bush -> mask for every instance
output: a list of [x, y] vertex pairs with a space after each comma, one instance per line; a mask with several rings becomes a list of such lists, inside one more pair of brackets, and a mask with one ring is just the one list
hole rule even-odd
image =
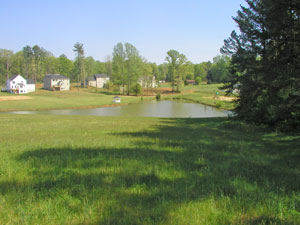
[[110, 81], [108, 81], [104, 84], [103, 88], [108, 89], [110, 89], [112, 85]]
[[161, 95], [159, 94], [156, 95], [156, 100], [161, 100]]
[[221, 102], [217, 102], [215, 106], [217, 108], [221, 108], [222, 107], [222, 103]]
[[202, 81], [202, 78], [201, 77], [197, 77], [196, 80], [195, 80], [197, 85], [200, 85]]

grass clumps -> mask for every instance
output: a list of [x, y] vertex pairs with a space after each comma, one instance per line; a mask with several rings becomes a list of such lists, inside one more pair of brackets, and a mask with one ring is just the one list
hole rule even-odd
[[223, 118], [201, 119], [120, 118], [112, 117], [33, 115], [9, 115], [1, 114], [0, 119], [1, 123], [0, 138], [0, 224], [300, 224], [299, 210], [300, 194], [299, 172], [300, 174], [299, 159], [300, 137], [271, 133], [260, 128], [248, 127], [236, 121], [231, 122]]

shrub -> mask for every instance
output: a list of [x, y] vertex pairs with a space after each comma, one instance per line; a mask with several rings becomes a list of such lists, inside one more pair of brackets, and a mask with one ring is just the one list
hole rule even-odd
[[156, 100], [161, 100], [161, 95], [158, 93], [156, 96]]
[[200, 85], [202, 81], [202, 78], [201, 77], [197, 77], [195, 81], [197, 85]]
[[112, 86], [110, 81], [107, 81], [104, 85], [103, 87], [106, 89], [110, 89], [111, 85]]
[[217, 102], [215, 106], [217, 108], [221, 108], [222, 107], [222, 103], [221, 102]]

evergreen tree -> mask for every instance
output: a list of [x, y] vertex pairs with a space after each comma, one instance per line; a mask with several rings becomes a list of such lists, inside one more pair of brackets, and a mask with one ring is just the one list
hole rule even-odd
[[235, 111], [239, 117], [245, 120], [265, 124], [283, 129], [299, 129], [300, 127], [300, 45], [300, 0], [290, 0], [286, 1], [278, 0], [247, 0], [248, 7], [241, 7], [235, 20], [239, 27], [240, 33], [233, 31], [230, 38], [224, 41], [224, 45], [220, 52], [232, 56], [230, 82], [226, 84], [224, 88], [229, 88], [229, 91], [235, 88], [239, 85], [240, 93], [238, 104]]
[[78, 83], [79, 81], [79, 77], [81, 77], [81, 82], [85, 89], [85, 83], [86, 85], [85, 78], [85, 70], [84, 59], [85, 59], [84, 55], [84, 51], [83, 44], [78, 42], [76, 43], [75, 43], [73, 51], [76, 53], [77, 57], [75, 64], [78, 69], [79, 74], [78, 75]]

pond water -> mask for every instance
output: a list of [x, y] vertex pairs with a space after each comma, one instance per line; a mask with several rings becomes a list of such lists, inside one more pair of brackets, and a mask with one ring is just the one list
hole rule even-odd
[[65, 115], [82, 115], [105, 116], [122, 116], [155, 117], [188, 118], [197, 118], [220, 117], [225, 117], [231, 114], [231, 111], [221, 110], [217, 109], [213, 107], [207, 106], [201, 104], [181, 102], [175, 101], [146, 101], [140, 103], [110, 107], [105, 107], [89, 109], [66, 109], [58, 110], [36, 111], [22, 111], [8, 112], [15, 114], [42, 114]]

